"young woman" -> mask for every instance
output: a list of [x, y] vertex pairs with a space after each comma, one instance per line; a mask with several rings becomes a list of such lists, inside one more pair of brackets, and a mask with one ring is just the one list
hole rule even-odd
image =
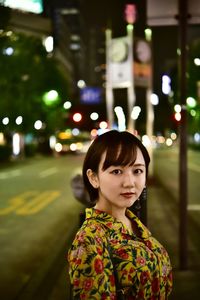
[[150, 159], [146, 149], [138, 138], [128, 132], [120, 132], [112, 130], [105, 133], [96, 138], [91, 145], [86, 155], [83, 166], [83, 180], [94, 207], [86, 209], [86, 219], [76, 235], [71, 248], [68, 253], [69, 271], [73, 294], [73, 299], [99, 300], [130, 299], [163, 300], [168, 298], [172, 288], [172, 270], [169, 257], [163, 246], [153, 237], [149, 231], [129, 209], [139, 198], [145, 187]]

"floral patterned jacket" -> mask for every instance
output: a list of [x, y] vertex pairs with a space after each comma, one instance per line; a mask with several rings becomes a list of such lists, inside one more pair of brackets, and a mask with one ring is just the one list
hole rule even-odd
[[[86, 208], [86, 219], [82, 226], [76, 235], [71, 248], [68, 253], [69, 271], [71, 283], [73, 287], [73, 295], [74, 299], [100, 300], [100, 299], [109, 300], [117, 299], [116, 292], [115, 278], [113, 269], [115, 268], [118, 277], [118, 281], [125, 291], [127, 300], [145, 299], [146, 300], [163, 300], [168, 298], [172, 288], [172, 270], [169, 257], [163, 246], [153, 237], [149, 231], [131, 211], [127, 210], [126, 214], [138, 229], [140, 236], [137, 236], [127, 228], [122, 222], [118, 221], [110, 215], [104, 212], [91, 208]], [[110, 251], [112, 251], [112, 261], [110, 255]]]

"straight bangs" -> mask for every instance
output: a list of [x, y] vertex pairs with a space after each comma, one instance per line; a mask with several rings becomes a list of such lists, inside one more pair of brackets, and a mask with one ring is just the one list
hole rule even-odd
[[125, 143], [122, 142], [117, 144], [112, 145], [112, 149], [111, 147], [108, 147], [106, 151], [106, 155], [105, 160], [103, 166], [103, 170], [105, 170], [111, 166], [122, 166], [133, 165], [136, 159], [137, 153], [137, 145], [134, 143], [127, 143], [127, 139]]

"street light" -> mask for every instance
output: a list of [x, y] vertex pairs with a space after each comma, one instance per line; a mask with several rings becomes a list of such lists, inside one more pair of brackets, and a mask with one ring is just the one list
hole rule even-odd
[[5, 118], [4, 117], [2, 121], [3, 125], [8, 125], [9, 123], [9, 119], [10, 118], [6, 117]]
[[15, 121], [17, 125], [23, 124], [22, 123], [23, 121], [23, 117], [22, 116], [18, 116]]
[[157, 94], [153, 93], [152, 93], [150, 97], [150, 102], [151, 100], [152, 105], [158, 105], [159, 103], [159, 98]]
[[14, 53], [14, 49], [11, 47], [6, 48], [4, 51], [3, 49], [3, 54], [10, 56]]
[[108, 123], [105, 121], [101, 121], [99, 125], [99, 126], [102, 130], [106, 130], [108, 127]]
[[46, 37], [43, 41], [43, 45], [44, 45], [47, 52], [50, 53], [53, 51], [54, 46], [53, 37], [51, 36]]
[[196, 105], [197, 104], [195, 99], [192, 97], [188, 97], [186, 100], [187, 105], [191, 108], [194, 108]]
[[115, 112], [118, 120], [118, 127], [119, 131], [125, 131], [126, 127], [126, 122], [125, 115], [123, 111], [122, 107], [118, 106], [117, 105], [114, 109]]
[[195, 58], [194, 60], [194, 64], [197, 66], [200, 66], [200, 58]]
[[79, 80], [77, 83], [78, 88], [82, 89], [82, 88], [86, 87], [86, 84], [84, 80]]
[[68, 110], [67, 109], [71, 108], [72, 104], [70, 101], [66, 101], [66, 103], [65, 101], [63, 105], [64, 109]]
[[150, 28], [146, 28], [145, 31], [145, 37], [148, 42], [151, 42], [152, 38], [152, 30]]
[[47, 92], [43, 95], [43, 100], [46, 105], [49, 106], [50, 106], [58, 101], [59, 97], [58, 92], [55, 90], [51, 90]]
[[98, 120], [99, 116], [100, 115], [96, 112], [93, 112], [93, 114], [92, 112], [90, 116], [91, 120], [96, 121], [94, 120]]
[[19, 133], [14, 133], [12, 142], [13, 150], [13, 154], [17, 156], [18, 155], [20, 154], [20, 137]]
[[73, 117], [73, 121], [76, 122], [80, 122], [82, 119], [82, 114], [77, 112], [78, 113], [74, 113]]
[[141, 108], [138, 106], [134, 106], [131, 114], [131, 118], [134, 120], [137, 120], [141, 111]]
[[163, 75], [162, 78], [162, 90], [163, 94], [168, 95], [169, 95], [169, 94], [171, 91], [171, 80], [169, 76], [167, 75]]
[[43, 125], [41, 120], [37, 120], [34, 124], [34, 128], [37, 130], [40, 130], [42, 128], [42, 124]]

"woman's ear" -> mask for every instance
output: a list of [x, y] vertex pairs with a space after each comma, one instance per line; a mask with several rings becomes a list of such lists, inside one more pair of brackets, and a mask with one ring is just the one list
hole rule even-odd
[[89, 181], [92, 186], [97, 189], [99, 187], [99, 183], [97, 174], [90, 169], [88, 169], [86, 173]]

